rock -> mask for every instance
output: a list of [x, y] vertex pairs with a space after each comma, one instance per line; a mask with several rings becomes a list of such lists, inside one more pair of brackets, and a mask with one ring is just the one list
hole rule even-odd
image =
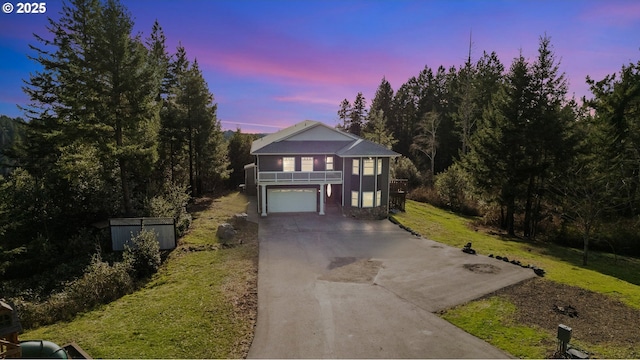
[[218, 226], [218, 227], [216, 235], [217, 235], [218, 239], [220, 239], [222, 243], [226, 243], [230, 240], [235, 236], [236, 232], [234, 228], [231, 224], [227, 223], [223, 223]]
[[248, 214], [244, 213], [239, 213], [234, 215], [234, 220], [235, 218], [236, 222], [246, 222], [248, 217]]

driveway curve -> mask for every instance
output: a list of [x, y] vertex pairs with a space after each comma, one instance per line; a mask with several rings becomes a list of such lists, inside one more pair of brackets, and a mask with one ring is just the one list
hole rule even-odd
[[429, 240], [413, 236], [387, 220], [375, 221], [356, 220], [330, 213], [324, 216], [313, 214], [273, 214], [259, 220], [259, 237], [258, 316], [255, 335], [248, 357], [253, 358], [508, 358], [509, 355], [438, 317], [434, 312], [472, 300], [501, 288], [535, 276], [532, 271], [484, 256], [468, 255], [457, 249]]

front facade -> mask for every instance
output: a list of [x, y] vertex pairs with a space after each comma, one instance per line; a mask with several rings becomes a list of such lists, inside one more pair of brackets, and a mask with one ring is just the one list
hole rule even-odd
[[391, 159], [399, 155], [393, 151], [349, 133], [344, 132], [315, 121], [305, 121], [280, 131], [266, 136], [253, 142], [251, 152], [256, 158], [255, 165], [251, 166], [255, 180], [254, 184], [258, 200], [258, 210], [263, 217], [270, 213], [287, 212], [316, 212], [324, 216], [327, 206], [338, 205], [346, 214], [357, 217], [381, 218], [387, 215], [389, 199], [389, 172]]

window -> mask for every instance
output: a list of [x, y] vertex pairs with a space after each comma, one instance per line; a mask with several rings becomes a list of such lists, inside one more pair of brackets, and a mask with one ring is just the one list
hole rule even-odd
[[286, 172], [291, 172], [295, 171], [295, 158], [293, 157], [283, 157], [283, 171]]
[[381, 175], [382, 173], [382, 159], [378, 158], [377, 161], [377, 175]]
[[313, 171], [313, 157], [302, 157], [301, 160], [301, 171], [305, 172], [309, 172]]
[[353, 159], [352, 174], [355, 175], [359, 175], [359, 159]]
[[327, 156], [326, 159], [326, 171], [333, 171], [334, 169], [334, 160], [333, 156]]
[[351, 206], [354, 207], [359, 207], [359, 195], [358, 191], [352, 191], [351, 202]]
[[382, 205], [381, 202], [382, 202], [381, 199], [381, 190], [377, 190], [376, 197], [376, 206], [380, 206]]
[[372, 159], [364, 159], [363, 164], [363, 175], [374, 175], [374, 160]]
[[365, 208], [373, 207], [374, 205], [374, 193], [372, 192], [363, 192], [362, 195], [362, 207]]

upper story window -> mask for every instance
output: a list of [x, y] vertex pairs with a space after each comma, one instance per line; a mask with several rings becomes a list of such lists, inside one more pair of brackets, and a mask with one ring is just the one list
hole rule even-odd
[[374, 160], [372, 159], [364, 159], [363, 162], [363, 175], [374, 175]]
[[301, 160], [301, 171], [305, 172], [309, 172], [313, 171], [313, 157], [302, 157]]
[[381, 175], [382, 173], [382, 160], [383, 159], [379, 158], [377, 160], [377, 175]]
[[295, 158], [293, 157], [283, 157], [283, 163], [282, 161], [283, 168], [283, 172], [291, 172], [295, 171]]
[[360, 167], [359, 163], [360, 165], [359, 159], [353, 159], [352, 172], [353, 175], [359, 175], [360, 171], [359, 169]]
[[327, 156], [326, 159], [326, 171], [333, 171], [334, 169], [334, 160], [333, 156]]

